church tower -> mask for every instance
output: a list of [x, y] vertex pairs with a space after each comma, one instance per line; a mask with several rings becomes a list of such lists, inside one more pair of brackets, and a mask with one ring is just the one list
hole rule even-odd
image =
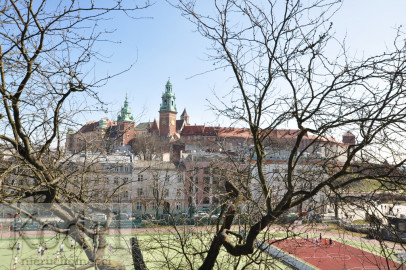
[[159, 125], [159, 137], [170, 137], [176, 133], [176, 115], [177, 113], [175, 101], [175, 96], [172, 90], [172, 85], [169, 79], [168, 80], [165, 87], [165, 91], [162, 97], [162, 102], [160, 106], [160, 110], [159, 112], [160, 116]]
[[116, 147], [119, 149], [125, 149], [122, 147], [128, 147], [126, 148], [130, 147], [128, 146], [131, 140], [135, 138], [135, 130], [134, 132], [135, 123], [133, 115], [131, 114], [131, 110], [129, 106], [127, 94], [124, 102], [124, 106], [122, 107], [120, 112], [117, 117], [117, 122], [116, 137], [115, 139], [116, 143]]

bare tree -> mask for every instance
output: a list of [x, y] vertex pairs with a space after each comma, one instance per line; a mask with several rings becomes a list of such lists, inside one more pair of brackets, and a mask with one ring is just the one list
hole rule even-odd
[[[97, 77], [91, 76], [94, 64], [107, 60], [97, 44], [110, 41], [107, 35], [113, 32], [106, 29], [102, 21], [110, 19], [111, 14], [119, 13], [125, 16], [134, 16], [136, 11], [149, 6], [148, 0], [136, 2], [129, 6], [120, 0], [102, 4], [91, 1], [25, 1], [1, 0], [0, 6], [0, 92], [2, 96], [1, 117], [0, 124], [2, 132], [0, 136], [3, 156], [8, 157], [7, 163], [10, 169], [4, 171], [1, 177], [1, 199], [2, 203], [25, 202], [46, 203], [55, 215], [67, 223], [76, 225], [68, 228], [58, 228], [49, 224], [56, 232], [67, 233], [84, 249], [90, 263], [81, 268], [97, 267], [103, 269], [115, 263], [103, 260], [106, 241], [104, 237], [98, 237], [97, 249], [93, 249], [88, 239], [94, 239], [94, 232], [79, 222], [85, 211], [77, 211], [69, 204], [76, 203], [85, 203], [89, 201], [90, 189], [94, 187], [89, 179], [89, 172], [95, 173], [93, 161], [87, 160], [82, 164], [76, 164], [64, 153], [63, 142], [68, 127], [72, 125], [76, 115], [84, 110], [83, 105], [90, 98], [100, 102], [97, 96], [97, 88], [105, 84], [108, 79], [119, 74]], [[24, 184], [12, 182], [20, 176], [27, 180]], [[105, 231], [111, 219], [110, 214], [106, 224], [100, 231]]]
[[167, 142], [161, 141], [159, 137], [151, 135], [138, 135], [134, 140], [132, 145], [132, 149], [133, 151], [140, 159], [145, 160], [151, 160], [155, 157], [160, 154], [169, 152], [169, 146]]
[[[392, 189], [404, 189], [404, 183], [398, 172], [404, 164], [404, 146], [401, 142], [405, 135], [404, 122], [406, 112], [405, 101], [405, 47], [400, 29], [391, 49], [381, 54], [360, 59], [350, 58], [346, 46], [335, 38], [332, 21], [333, 15], [341, 5], [341, 1], [322, 0], [306, 1], [263, 1], [235, 0], [213, 1], [213, 6], [202, 8], [197, 1], [180, 0], [172, 3], [197, 27], [197, 31], [212, 43], [209, 55], [217, 68], [230, 70], [235, 86], [230, 91], [231, 102], [222, 100], [222, 107], [213, 107], [219, 114], [227, 116], [234, 122], [246, 125], [251, 131], [253, 142], [253, 179], [250, 183], [252, 192], [244, 194], [235, 179], [229, 179], [224, 186], [229, 196], [222, 208], [222, 219], [207, 249], [203, 250], [205, 257], [200, 269], [213, 269], [222, 246], [232, 256], [250, 255], [255, 251], [255, 245], [260, 233], [290, 209], [311, 201], [315, 203], [321, 200], [320, 194], [328, 194], [339, 200], [344, 199], [343, 189], [347, 186], [372, 178], [383, 185], [390, 185]], [[256, 205], [257, 212], [252, 214], [253, 223], [248, 225], [246, 237], [236, 233], [230, 228], [243, 205]], [[278, 130], [288, 127], [297, 130], [284, 142], [283, 152], [268, 144], [269, 138], [276, 137]], [[279, 172], [270, 172], [266, 161], [278, 151], [282, 164]], [[354, 135], [350, 141], [339, 142], [331, 138], [350, 130]], [[390, 166], [380, 167], [385, 161], [389, 161]], [[371, 170], [379, 166], [381, 170]]]

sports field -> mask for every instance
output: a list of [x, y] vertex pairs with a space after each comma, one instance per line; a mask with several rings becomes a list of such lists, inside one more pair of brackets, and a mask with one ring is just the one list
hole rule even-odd
[[323, 270], [340, 270], [344, 269], [348, 270], [375, 269], [399, 269], [400, 264], [391, 260], [387, 260], [383, 257], [371, 253], [345, 244], [337, 241], [327, 242], [323, 239], [318, 243], [314, 243], [313, 239], [287, 239], [281, 241], [272, 243], [272, 246], [276, 247], [291, 255], [300, 259], [313, 266]]
[[[181, 242], [173, 232], [152, 232], [148, 233], [123, 233], [111, 234], [107, 236], [107, 245], [105, 259], [119, 262], [124, 264], [127, 269], [134, 269], [131, 255], [129, 242], [131, 237], [137, 236], [144, 258], [146, 264], [149, 270], [160, 269], [195, 269], [200, 266], [204, 257], [200, 254], [201, 250], [205, 250], [209, 242], [213, 235], [209, 232], [195, 232], [191, 233], [187, 232], [182, 234], [183, 240]], [[4, 237], [0, 240], [0, 270], [7, 269], [14, 269], [14, 257], [18, 257], [17, 269], [31, 270], [38, 269], [63, 269], [79, 267], [85, 265], [89, 262], [82, 249], [76, 243], [71, 249], [71, 238], [68, 236], [63, 236], [57, 237], [53, 234], [43, 235], [24, 235], [15, 234], [14, 236]], [[266, 254], [256, 250], [252, 257], [237, 258], [230, 255], [223, 251], [220, 254], [215, 269], [245, 269], [249, 270], [272, 269], [290, 269]], [[46, 242], [47, 248], [43, 255], [38, 253], [38, 246], [44, 247]], [[57, 257], [57, 252], [59, 252], [61, 243], [65, 244], [62, 252]], [[189, 254], [187, 259], [181, 254], [186, 251]], [[21, 246], [21, 250], [17, 252], [17, 245], [19, 242]], [[256, 264], [251, 258], [262, 263]], [[110, 243], [113, 249], [110, 251]]]

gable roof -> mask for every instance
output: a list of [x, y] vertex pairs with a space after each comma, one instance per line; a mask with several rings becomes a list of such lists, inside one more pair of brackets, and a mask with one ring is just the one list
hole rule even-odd
[[184, 121], [186, 120], [181, 119], [183, 120], [176, 120], [176, 131], [181, 131], [184, 127], [186, 122]]
[[78, 132], [83, 133], [94, 131], [98, 126], [99, 125], [98, 121], [91, 121], [93, 122], [88, 122], [83, 126], [80, 128]]
[[185, 126], [182, 131], [181, 134], [183, 136], [199, 135], [202, 136], [216, 136], [225, 138], [226, 137], [232, 137], [237, 138], [235, 137], [246, 138], [250, 138], [251, 136], [250, 130], [245, 128], [240, 128], [218, 127], [209, 127], [202, 125], [198, 125], [200, 126], [194, 125], [196, 126]]
[[140, 123], [137, 125], [136, 126], [134, 129], [135, 130], [147, 130], [152, 126], [152, 122], [143, 122], [141, 123]]

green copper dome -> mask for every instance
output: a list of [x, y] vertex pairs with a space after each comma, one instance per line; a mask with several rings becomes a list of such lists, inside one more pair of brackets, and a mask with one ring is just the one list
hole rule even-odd
[[121, 111], [118, 116], [117, 119], [118, 122], [134, 122], [134, 118], [131, 114], [131, 110], [128, 105], [128, 99], [126, 94], [126, 98], [124, 103], [124, 107], [122, 107]]
[[168, 80], [165, 87], [165, 91], [163, 95], [162, 96], [162, 102], [160, 106], [160, 111], [168, 111], [177, 112], [176, 108], [175, 99], [175, 95], [172, 91], [172, 85], [169, 79]]
[[107, 120], [104, 118], [99, 120], [99, 124], [98, 128], [102, 129], [106, 129], [107, 127]]

